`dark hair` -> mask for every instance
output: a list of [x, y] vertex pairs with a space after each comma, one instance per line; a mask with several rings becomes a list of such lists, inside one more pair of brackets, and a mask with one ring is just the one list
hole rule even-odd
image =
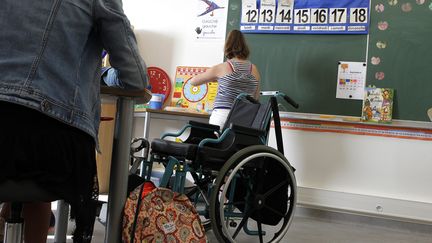
[[249, 55], [249, 49], [247, 45], [246, 41], [242, 33], [238, 30], [232, 30], [228, 35], [225, 43], [224, 52], [226, 58], [229, 59], [236, 57], [243, 59], [247, 59]]

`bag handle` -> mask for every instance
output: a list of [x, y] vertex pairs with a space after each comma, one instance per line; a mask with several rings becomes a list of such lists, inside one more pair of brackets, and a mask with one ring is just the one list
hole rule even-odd
[[134, 218], [133, 224], [132, 228], [131, 241], [130, 243], [134, 243], [135, 238], [135, 234], [137, 225], [138, 218], [140, 210], [140, 206], [142, 201], [142, 195], [145, 183], [146, 182], [142, 183], [139, 194], [138, 195], [138, 199], [136, 208]]

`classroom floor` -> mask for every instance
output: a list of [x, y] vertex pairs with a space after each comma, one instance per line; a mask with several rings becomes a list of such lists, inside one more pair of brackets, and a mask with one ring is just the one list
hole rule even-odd
[[[299, 208], [291, 226], [284, 238], [282, 242], [303, 243], [414, 243], [432, 243], [432, 225], [426, 225], [409, 223], [383, 219], [372, 218], [363, 216], [349, 215], [312, 209], [305, 209]], [[104, 227], [98, 222], [96, 222], [93, 243], [102, 243], [104, 240]], [[210, 243], [218, 243], [211, 230], [207, 234]], [[252, 242], [248, 240], [240, 240], [237, 242]], [[52, 238], [46, 242], [53, 243]], [[69, 238], [67, 242], [73, 242]]]

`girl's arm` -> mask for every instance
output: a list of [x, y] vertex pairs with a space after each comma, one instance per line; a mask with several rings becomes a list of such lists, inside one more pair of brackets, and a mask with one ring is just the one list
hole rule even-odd
[[261, 79], [260, 74], [257, 68], [253, 63], [252, 65], [252, 74], [256, 79], [258, 82], [257, 88], [255, 93], [254, 98], [258, 100], [260, 96], [260, 81]]
[[204, 73], [194, 76], [190, 81], [191, 85], [198, 86], [205, 83], [217, 81], [218, 78], [223, 76], [226, 75], [227, 70], [226, 66], [230, 64], [225, 63], [221, 63], [221, 64], [216, 65], [208, 69]]

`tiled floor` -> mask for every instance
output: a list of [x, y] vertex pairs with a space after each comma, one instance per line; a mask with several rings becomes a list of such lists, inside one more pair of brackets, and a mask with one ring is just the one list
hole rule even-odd
[[[318, 210], [300, 209], [297, 213], [290, 228], [281, 242], [304, 243], [414, 243], [432, 243], [432, 225], [422, 225], [374, 218], [333, 213]], [[98, 222], [96, 222], [93, 243], [102, 243], [104, 240], [104, 227]], [[217, 242], [212, 231], [207, 232], [209, 242]], [[260, 242], [255, 238], [246, 240], [242, 240], [240, 235], [238, 242]], [[50, 243], [54, 240], [48, 240]], [[72, 242], [71, 239], [66, 242]]]

